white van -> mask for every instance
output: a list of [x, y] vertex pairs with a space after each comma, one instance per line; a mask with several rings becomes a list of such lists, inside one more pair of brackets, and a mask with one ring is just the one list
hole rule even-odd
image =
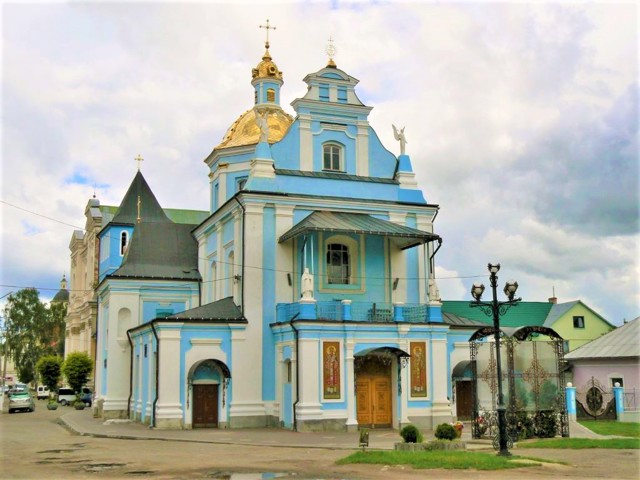
[[40, 385], [37, 387], [36, 394], [36, 398], [39, 399], [47, 399], [49, 396], [49, 392], [50, 394], [49, 388], [46, 386]]

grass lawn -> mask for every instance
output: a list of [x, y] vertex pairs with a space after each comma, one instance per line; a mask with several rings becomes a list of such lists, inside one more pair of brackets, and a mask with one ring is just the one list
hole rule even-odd
[[602, 420], [598, 421], [590, 420], [582, 420], [578, 422], [585, 427], [598, 434], [605, 435], [613, 435], [629, 437], [640, 438], [640, 423], [626, 423], [615, 421]]
[[373, 464], [396, 465], [409, 465], [418, 469], [465, 469], [488, 470], [497, 470], [535, 466], [539, 466], [541, 462], [552, 463], [559, 463], [528, 457], [521, 457], [517, 456], [505, 457], [497, 456], [494, 452], [490, 453], [459, 451], [432, 451], [418, 452], [396, 451], [369, 451], [365, 452], [357, 452], [336, 462], [340, 464]]
[[606, 439], [565, 438], [556, 438], [554, 439], [549, 439], [519, 442], [519, 448], [539, 448], [562, 449], [585, 449], [592, 448], [615, 449], [640, 449], [640, 438]]

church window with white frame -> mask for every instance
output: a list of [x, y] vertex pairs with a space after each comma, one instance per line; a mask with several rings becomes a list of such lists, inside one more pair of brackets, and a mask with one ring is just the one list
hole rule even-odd
[[332, 143], [328, 143], [323, 145], [323, 170], [330, 171], [336, 171], [340, 172], [344, 170], [342, 163], [342, 148], [340, 145]]

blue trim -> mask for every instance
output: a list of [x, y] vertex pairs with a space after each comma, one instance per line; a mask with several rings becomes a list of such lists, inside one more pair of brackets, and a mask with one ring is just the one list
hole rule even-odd
[[263, 262], [262, 280], [263, 284], [262, 359], [262, 395], [264, 401], [274, 401], [276, 397], [276, 379], [275, 370], [276, 366], [274, 338], [270, 326], [275, 320], [276, 255], [274, 242], [275, 234], [275, 208], [266, 206], [263, 210], [263, 234], [262, 238]]

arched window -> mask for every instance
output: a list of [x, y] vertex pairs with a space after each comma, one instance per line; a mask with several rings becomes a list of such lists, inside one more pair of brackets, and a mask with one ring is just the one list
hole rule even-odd
[[123, 256], [126, 251], [128, 244], [129, 239], [129, 235], [127, 231], [122, 231], [120, 237], [120, 255]]
[[267, 101], [270, 102], [275, 102], [275, 90], [270, 88], [271, 89], [267, 89]]
[[335, 144], [323, 144], [323, 170], [334, 171], [344, 171], [342, 163], [342, 146]]
[[327, 283], [330, 284], [349, 284], [350, 282], [351, 271], [350, 266], [350, 256], [349, 249], [346, 245], [339, 243], [329, 243], [327, 246], [326, 261]]

